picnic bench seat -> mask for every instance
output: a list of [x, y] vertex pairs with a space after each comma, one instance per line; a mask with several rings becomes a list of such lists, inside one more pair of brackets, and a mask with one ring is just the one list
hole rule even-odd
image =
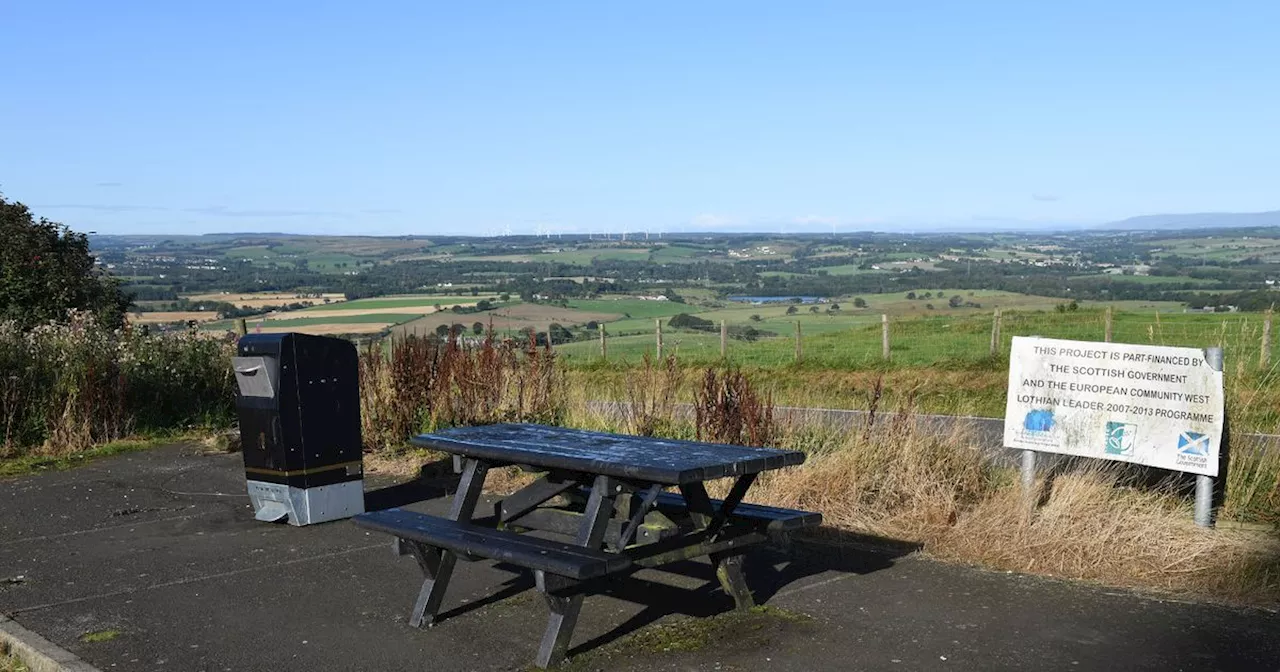
[[[739, 504], [734, 508], [730, 518], [744, 519], [766, 523], [766, 530], [773, 532], [783, 532], [818, 526], [823, 522], [821, 513], [746, 503]], [[664, 492], [657, 495], [655, 504], [659, 510], [676, 511], [687, 511], [687, 503], [680, 493]], [[712, 505], [718, 510], [722, 504], [722, 500], [710, 499]]]
[[[775, 533], [792, 531], [822, 525], [822, 513], [742, 502], [734, 507], [730, 518], [763, 523], [766, 531]], [[660, 492], [653, 503], [659, 511], [682, 513], [688, 511], [688, 505], [683, 495], [677, 492]], [[717, 510], [723, 505], [723, 500], [709, 499], [711, 505]], [[580, 488], [577, 496], [584, 499], [590, 493], [588, 488]]]
[[430, 515], [397, 509], [358, 514], [353, 521], [359, 526], [439, 549], [446, 549], [464, 556], [477, 556], [501, 561], [577, 580], [592, 579], [626, 569], [631, 565], [630, 559], [621, 555], [513, 532], [498, 530]]

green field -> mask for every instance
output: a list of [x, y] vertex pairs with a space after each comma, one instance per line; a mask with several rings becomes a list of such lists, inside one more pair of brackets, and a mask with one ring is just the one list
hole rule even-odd
[[692, 313], [697, 311], [697, 307], [670, 301], [652, 301], [636, 299], [620, 299], [616, 300], [568, 300], [569, 307], [582, 311], [624, 314], [629, 315], [633, 318], [648, 318], [663, 317], [683, 313]]
[[266, 246], [245, 246], [243, 247], [234, 247], [226, 250], [225, 255], [228, 259], [235, 260], [247, 259], [254, 260], [274, 259], [280, 255]]
[[[1256, 363], [1260, 347], [1261, 315], [1242, 313], [1218, 314], [1194, 313], [1115, 312], [1112, 339], [1119, 342], [1197, 347], [1224, 346], [1229, 370], [1237, 362]], [[889, 323], [893, 366], [970, 366], [989, 362], [992, 319], [991, 314], [895, 319]], [[824, 317], [801, 318], [804, 368], [849, 369], [884, 366], [881, 356], [881, 327], [878, 316], [835, 328], [818, 328]], [[1007, 354], [1012, 336], [1034, 336], [1101, 341], [1105, 331], [1103, 310], [1084, 310], [1071, 313], [1032, 311], [1007, 313], [1003, 316], [1000, 351]], [[770, 368], [795, 365], [794, 319], [771, 319], [753, 325], [780, 335], [753, 342], [729, 340], [730, 361], [751, 367]], [[676, 353], [683, 364], [697, 366], [714, 364], [719, 360], [719, 334], [713, 333], [667, 330], [663, 332], [665, 354]], [[609, 358], [636, 362], [645, 353], [655, 353], [655, 335], [650, 332], [609, 339]], [[556, 347], [570, 365], [591, 365], [599, 360], [599, 345], [595, 342], [577, 342]]]
[[830, 275], [849, 275], [873, 273], [885, 273], [889, 271], [870, 269], [862, 269], [856, 264], [847, 264], [843, 265], [816, 268], [812, 270], [816, 271], [824, 271]]
[[651, 260], [655, 262], [662, 263], [683, 262], [692, 261], [696, 255], [704, 251], [698, 249], [675, 245], [661, 246], [653, 251], [650, 256]]

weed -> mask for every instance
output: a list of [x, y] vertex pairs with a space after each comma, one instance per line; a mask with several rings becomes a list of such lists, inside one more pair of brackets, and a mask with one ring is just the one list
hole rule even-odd
[[702, 379], [702, 383], [695, 391], [695, 425], [697, 440], [756, 446], [772, 445], [776, 429], [773, 414], [772, 395], [758, 393], [747, 376], [736, 370], [718, 371], [714, 368], [707, 368]]
[[110, 641], [115, 639], [124, 633], [117, 629], [106, 629], [104, 630], [90, 632], [83, 634], [79, 638], [81, 642], [88, 643], [100, 643]]

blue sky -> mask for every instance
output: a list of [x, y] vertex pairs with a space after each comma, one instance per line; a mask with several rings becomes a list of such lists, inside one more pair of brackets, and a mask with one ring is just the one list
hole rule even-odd
[[220, 231], [407, 234], [531, 231], [540, 225], [564, 231], [735, 229], [885, 230], [1026, 223], [1041, 226], [1098, 222], [1151, 213], [1280, 210], [1280, 2], [684, 2], [680, 3], [540, 2], [74, 2], [11, 0], [0, 5], [0, 61], [6, 95], [0, 110], [0, 191], [76, 228], [104, 233], [190, 233]]

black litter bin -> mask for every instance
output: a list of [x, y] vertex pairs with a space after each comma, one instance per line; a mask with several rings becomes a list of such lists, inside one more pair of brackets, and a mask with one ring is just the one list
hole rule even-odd
[[258, 520], [277, 522], [286, 518], [290, 524], [299, 526], [351, 517], [364, 511], [357, 351], [352, 343], [344, 339], [289, 333], [247, 335], [241, 338], [233, 365], [239, 389], [237, 404], [247, 485]]

